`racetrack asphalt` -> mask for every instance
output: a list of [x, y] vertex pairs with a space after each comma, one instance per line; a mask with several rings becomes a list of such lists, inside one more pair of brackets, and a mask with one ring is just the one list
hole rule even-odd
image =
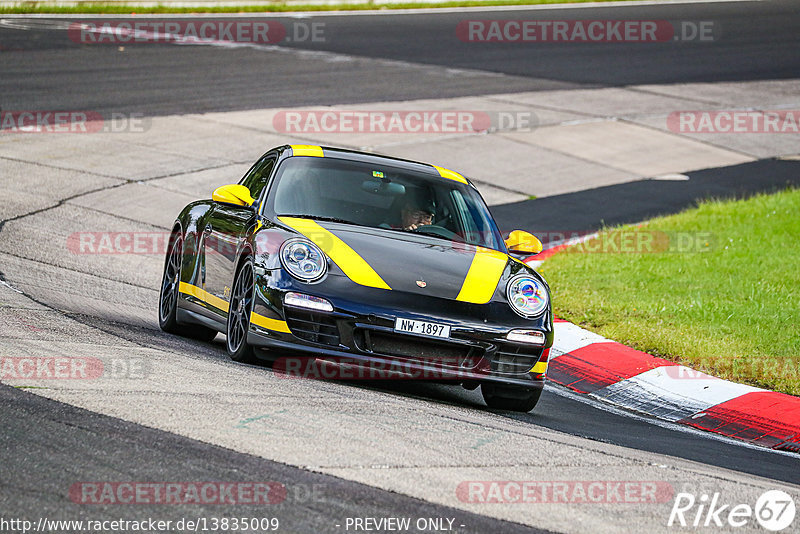
[[685, 172], [686, 180], [642, 180], [600, 187], [577, 192], [506, 204], [490, 206], [492, 213], [501, 228], [507, 230], [523, 227], [542, 237], [544, 244], [555, 238], [572, 233], [583, 235], [599, 230], [603, 227], [637, 223], [652, 218], [676, 213], [695, 206], [702, 200], [746, 198], [754, 194], [767, 193], [800, 186], [800, 161], [772, 158], [733, 166]]
[[[465, 508], [496, 519], [465, 517], [466, 531], [496, 530], [501, 516], [553, 530], [583, 532], [591, 519], [595, 531], [663, 530], [669, 508], [566, 508], [553, 505], [531, 510], [466, 507], [453, 497], [454, 482], [472, 476], [593, 479], [624, 476], [671, 481], [675, 488], [718, 490], [744, 503], [768, 488], [796, 489], [800, 464], [796, 456], [749, 448], [699, 433], [681, 431], [583, 402], [558, 388], [548, 389], [533, 414], [500, 414], [487, 411], [475, 392], [429, 384], [372, 385], [306, 382], [289, 385], [271, 379], [272, 371], [229, 363], [220, 344], [204, 345], [164, 335], [153, 323], [153, 301], [161, 257], [113, 259], [73, 258], [62, 249], [68, 232], [81, 229], [132, 228], [159, 231], [184, 197], [173, 192], [182, 172], [220, 165], [223, 170], [247, 163], [238, 153], [222, 164], [221, 150], [209, 142], [208, 152], [169, 144], [164, 136], [157, 150], [131, 145], [129, 154], [115, 159], [104, 154], [118, 145], [38, 138], [25, 144], [3, 139], [4, 173], [9, 184], [31, 182], [38, 193], [27, 200], [15, 195], [4, 209], [2, 268], [7, 282], [25, 292], [25, 297], [3, 285], [3, 349], [9, 354], [98, 354], [150, 359], [162, 375], [139, 381], [33, 389], [35, 396], [2, 388], [3, 464], [19, 466], [2, 503], [4, 512], [34, 518], [51, 509], [71, 518], [64, 488], [79, 480], [127, 480], [148, 475], [159, 480], [235, 478], [249, 469], [297, 487], [320, 480], [329, 485], [324, 502], [340, 508], [302, 504], [285, 513], [297, 531], [341, 532], [333, 523], [334, 515], [446, 515]], [[665, 7], [664, 18], [718, 20], [732, 38], [713, 49], [705, 44], [644, 47], [546, 47], [547, 55], [512, 46], [472, 48], [434, 38], [451, 30], [459, 15], [416, 16], [338, 17], [327, 26], [330, 41], [320, 47], [340, 56], [300, 57], [254, 49], [232, 51], [208, 47], [144, 46], [119, 49], [76, 46], [56, 31], [0, 32], [3, 47], [26, 51], [1, 53], [3, 109], [88, 109], [159, 114], [466, 95], [565, 88], [577, 91], [597, 84], [776, 79], [797, 76], [797, 45], [790, 2]], [[770, 159], [725, 169], [690, 172], [690, 182], [639, 181], [531, 201], [512, 211], [493, 205], [501, 225], [518, 227], [520, 213], [532, 229], [579, 229], [677, 210], [707, 195], [743, 194], [776, 187], [796, 178], [794, 162]], [[75, 511], [83, 517], [114, 518], [122, 509], [81, 507]], [[154, 179], [161, 174], [160, 188], [127, 182], [125, 196], [112, 193], [126, 179]], [[649, 16], [646, 7], [610, 8], [619, 17]], [[237, 428], [235, 422], [267, 413], [276, 419], [259, 419], [252, 430]], [[92, 172], [59, 158], [71, 152], [92, 165]], [[96, 415], [40, 396], [59, 398], [115, 417]], [[621, 194], [647, 205], [617, 202]], [[341, 61], [343, 53], [372, 58]], [[521, 9], [501, 16], [535, 16]], [[95, 187], [101, 192], [89, 200], [80, 198]], [[749, 180], [753, 175], [777, 177], [775, 181]], [[58, 227], [57, 238], [49, 237], [47, 227]], [[448, 71], [434, 65], [481, 71]], [[175, 516], [196, 510], [177, 506]], [[591, 10], [586, 17], [602, 17], [604, 12]], [[143, 166], [148, 149], [155, 157]], [[135, 513], [155, 513], [149, 506]]]
[[[342, 532], [347, 517], [402, 517], [450, 519], [459, 532], [472, 533], [497, 532], [547, 532], [541, 530], [443, 506], [298, 468], [123, 421], [50, 400], [4, 385], [0, 385], [0, 401], [3, 407], [0, 457], [6, 467], [1, 485], [0, 504], [4, 520], [13, 517], [47, 518], [53, 520], [109, 519], [177, 521], [216, 517], [278, 518], [281, 526], [278, 531], [305, 532]], [[95, 492], [75, 492], [72, 486], [102, 481], [135, 482], [172, 481], [201, 483], [209, 481], [255, 483], [277, 482], [286, 488], [276, 496], [281, 502], [261, 504], [208, 504], [193, 503], [152, 505], [108, 503], [84, 505], [80, 502], [83, 495], [98, 496]], [[65, 528], [58, 531], [78, 531], [82, 529]], [[174, 527], [168, 531], [182, 531]]]
[[[282, 22], [292, 37], [295, 24], [323, 23], [322, 39], [279, 43], [281, 47], [229, 48], [149, 44], [142, 46], [77, 43], [65, 31], [72, 22], [92, 19], [81, 15], [59, 22], [57, 18], [0, 17], [0, 81], [1, 107], [6, 110], [41, 109], [80, 109], [104, 112], [138, 112], [154, 115], [450, 97], [529, 91], [683, 83], [705, 83], [792, 79], [800, 72], [800, 35], [797, 31], [796, 3], [791, 0], [764, 2], [666, 4], [658, 6], [606, 5], [571, 8], [433, 11], [422, 14], [376, 13], [307, 14], [300, 17], [270, 14], [260, 18]], [[575, 20], [664, 20], [680, 28], [683, 22], [712, 21], [714, 41], [591, 43], [480, 43], [459, 41], [455, 30], [465, 20], [514, 19]], [[296, 55], [281, 53], [284, 48], [307, 50], [310, 54], [298, 62]]]

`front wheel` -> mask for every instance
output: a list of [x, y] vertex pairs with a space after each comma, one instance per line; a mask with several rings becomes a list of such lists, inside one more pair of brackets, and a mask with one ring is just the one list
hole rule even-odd
[[531, 389], [514, 386], [507, 386], [490, 383], [483, 383], [481, 386], [481, 392], [485, 402], [492, 409], [522, 412], [529, 412], [537, 405], [543, 389]]
[[243, 261], [235, 277], [228, 316], [226, 333], [228, 338], [226, 344], [228, 353], [231, 359], [238, 362], [252, 362], [255, 358], [253, 348], [246, 342], [250, 324], [250, 317], [253, 305], [254, 283], [254, 275], [252, 261], [248, 259]]

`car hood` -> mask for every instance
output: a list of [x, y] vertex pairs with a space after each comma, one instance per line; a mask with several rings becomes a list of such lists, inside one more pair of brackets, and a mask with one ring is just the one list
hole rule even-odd
[[296, 218], [280, 217], [281, 221], [319, 246], [354, 283], [383, 289], [482, 304], [490, 301], [501, 278], [507, 270], [509, 255], [498, 251], [415, 233]]

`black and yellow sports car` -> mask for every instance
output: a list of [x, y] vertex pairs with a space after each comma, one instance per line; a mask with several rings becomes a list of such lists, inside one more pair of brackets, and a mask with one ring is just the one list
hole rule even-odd
[[371, 154], [319, 146], [295, 145], [273, 148], [258, 160], [237, 185], [226, 185], [214, 191], [211, 200], [194, 201], [181, 211], [170, 234], [159, 303], [159, 321], [163, 331], [210, 340], [219, 332], [225, 334], [228, 353], [235, 361], [289, 354], [325, 364], [400, 370], [400, 375], [456, 382], [471, 390], [480, 385], [485, 401], [491, 408], [528, 411], [535, 406], [542, 391], [553, 334], [553, 320], [548, 286], [539, 274], [511, 254], [531, 255], [541, 251], [541, 243], [531, 234], [514, 230], [505, 242], [477, 189], [460, 174], [437, 166]]

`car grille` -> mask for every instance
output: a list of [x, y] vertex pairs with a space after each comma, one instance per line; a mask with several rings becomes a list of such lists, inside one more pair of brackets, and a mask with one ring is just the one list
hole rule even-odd
[[490, 357], [492, 370], [498, 373], [512, 375], [522, 375], [527, 374], [540, 358], [542, 354], [542, 349], [520, 345], [505, 344], [501, 344], [495, 353]]
[[471, 368], [476, 366], [484, 350], [474, 347], [405, 335], [399, 335], [376, 331], [358, 330], [356, 337], [359, 348], [366, 351], [389, 356], [432, 362], [445, 367], [464, 368]]
[[310, 312], [302, 310], [291, 309], [287, 307], [284, 309], [287, 323], [292, 334], [301, 339], [311, 342], [334, 346], [338, 346], [340, 342], [339, 330], [335, 318], [323, 314]]

